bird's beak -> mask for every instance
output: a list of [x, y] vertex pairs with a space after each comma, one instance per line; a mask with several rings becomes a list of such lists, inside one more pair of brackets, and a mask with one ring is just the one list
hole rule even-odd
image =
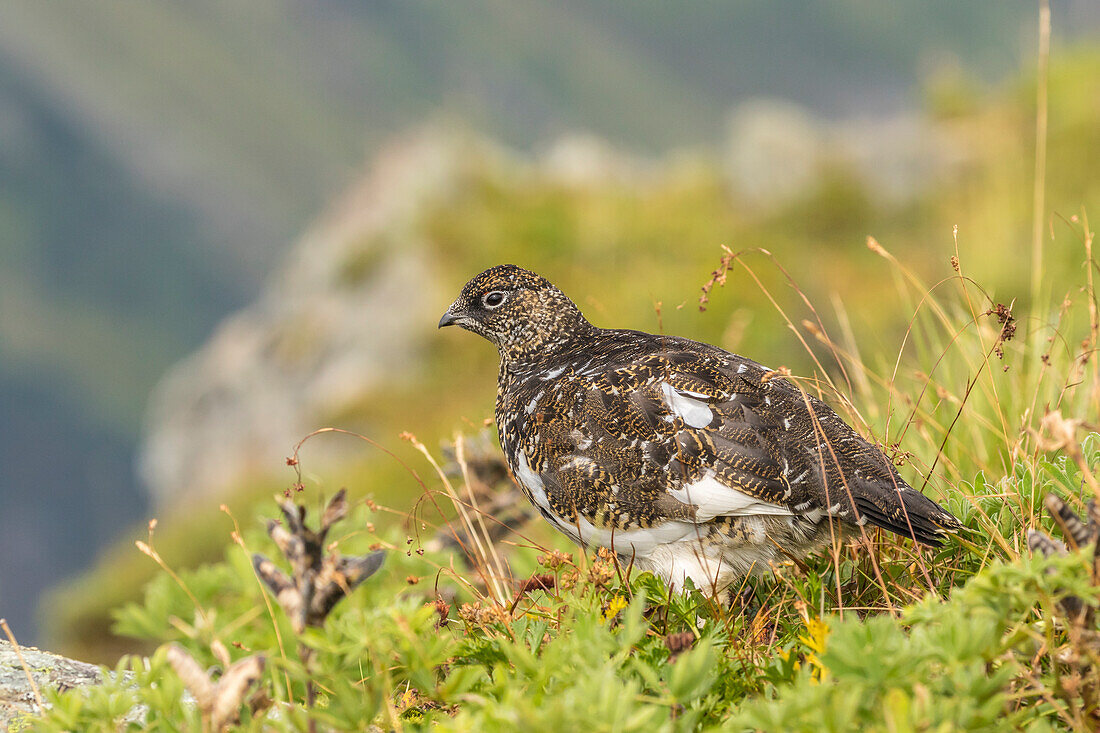
[[440, 319], [438, 324], [438, 328], [442, 328], [446, 326], [456, 325], [463, 327], [472, 320], [464, 308], [464, 304], [461, 298], [454, 300]]

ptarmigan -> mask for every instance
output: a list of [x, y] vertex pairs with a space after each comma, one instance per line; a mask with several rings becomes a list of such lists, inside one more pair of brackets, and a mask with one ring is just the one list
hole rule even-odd
[[517, 483], [546, 520], [581, 545], [609, 547], [622, 558], [680, 588], [689, 577], [699, 589], [716, 595], [737, 577], [769, 568], [770, 562], [808, 553], [838, 535], [842, 525], [875, 525], [932, 546], [960, 525], [955, 517], [905, 483], [886, 456], [846, 424], [832, 409], [758, 363], [713, 346], [683, 338], [591, 326], [571, 300], [545, 278], [510, 264], [492, 267], [469, 281], [439, 322], [439, 326], [458, 325], [495, 343], [501, 356], [495, 414], [501, 444]]

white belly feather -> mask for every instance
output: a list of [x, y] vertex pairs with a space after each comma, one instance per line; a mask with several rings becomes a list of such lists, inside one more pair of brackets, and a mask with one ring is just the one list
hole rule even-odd
[[690, 577], [697, 588], [707, 592], [724, 587], [736, 577], [766, 570], [777, 557], [776, 549], [766, 542], [762, 524], [756, 542], [733, 547], [721, 542], [701, 542], [707, 530], [702, 524], [720, 516], [792, 515], [788, 507], [761, 501], [720, 483], [711, 471], [695, 482], [668, 492], [680, 501], [697, 505], [697, 522], [671, 520], [655, 527], [613, 531], [597, 527], [579, 514], [572, 524], [561, 518], [551, 508], [542, 478], [530, 465], [525, 452], [517, 451], [516, 478], [534, 504], [555, 527], [583, 546], [609, 547], [622, 557], [631, 558], [639, 569], [652, 572], [679, 589], [683, 588], [685, 579]]

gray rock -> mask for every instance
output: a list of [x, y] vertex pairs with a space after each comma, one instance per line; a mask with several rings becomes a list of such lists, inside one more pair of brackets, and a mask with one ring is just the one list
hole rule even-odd
[[19, 654], [9, 642], [0, 640], [0, 730], [17, 730], [21, 728], [20, 721], [34, 714], [38, 710], [35, 694], [27, 675], [27, 669], [42, 695], [46, 689], [64, 690], [99, 684], [104, 680], [99, 668], [93, 665], [41, 651], [32, 647], [19, 647]]

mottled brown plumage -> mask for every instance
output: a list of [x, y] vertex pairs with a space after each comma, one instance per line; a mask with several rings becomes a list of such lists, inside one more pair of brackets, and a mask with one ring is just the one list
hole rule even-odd
[[862, 438], [830, 408], [760, 364], [709, 345], [682, 338], [592, 327], [570, 299], [543, 277], [509, 264], [491, 268], [470, 281], [439, 323], [459, 325], [492, 341], [501, 352], [496, 417], [501, 443], [518, 484], [547, 520], [581, 544], [605, 546], [679, 585], [689, 576], [701, 588], [719, 590], [739, 575], [762, 569], [785, 554], [804, 555], [834, 535], [829, 518], [854, 525], [872, 524], [934, 546], [959, 524], [953, 516], [906, 484], [880, 450]]

